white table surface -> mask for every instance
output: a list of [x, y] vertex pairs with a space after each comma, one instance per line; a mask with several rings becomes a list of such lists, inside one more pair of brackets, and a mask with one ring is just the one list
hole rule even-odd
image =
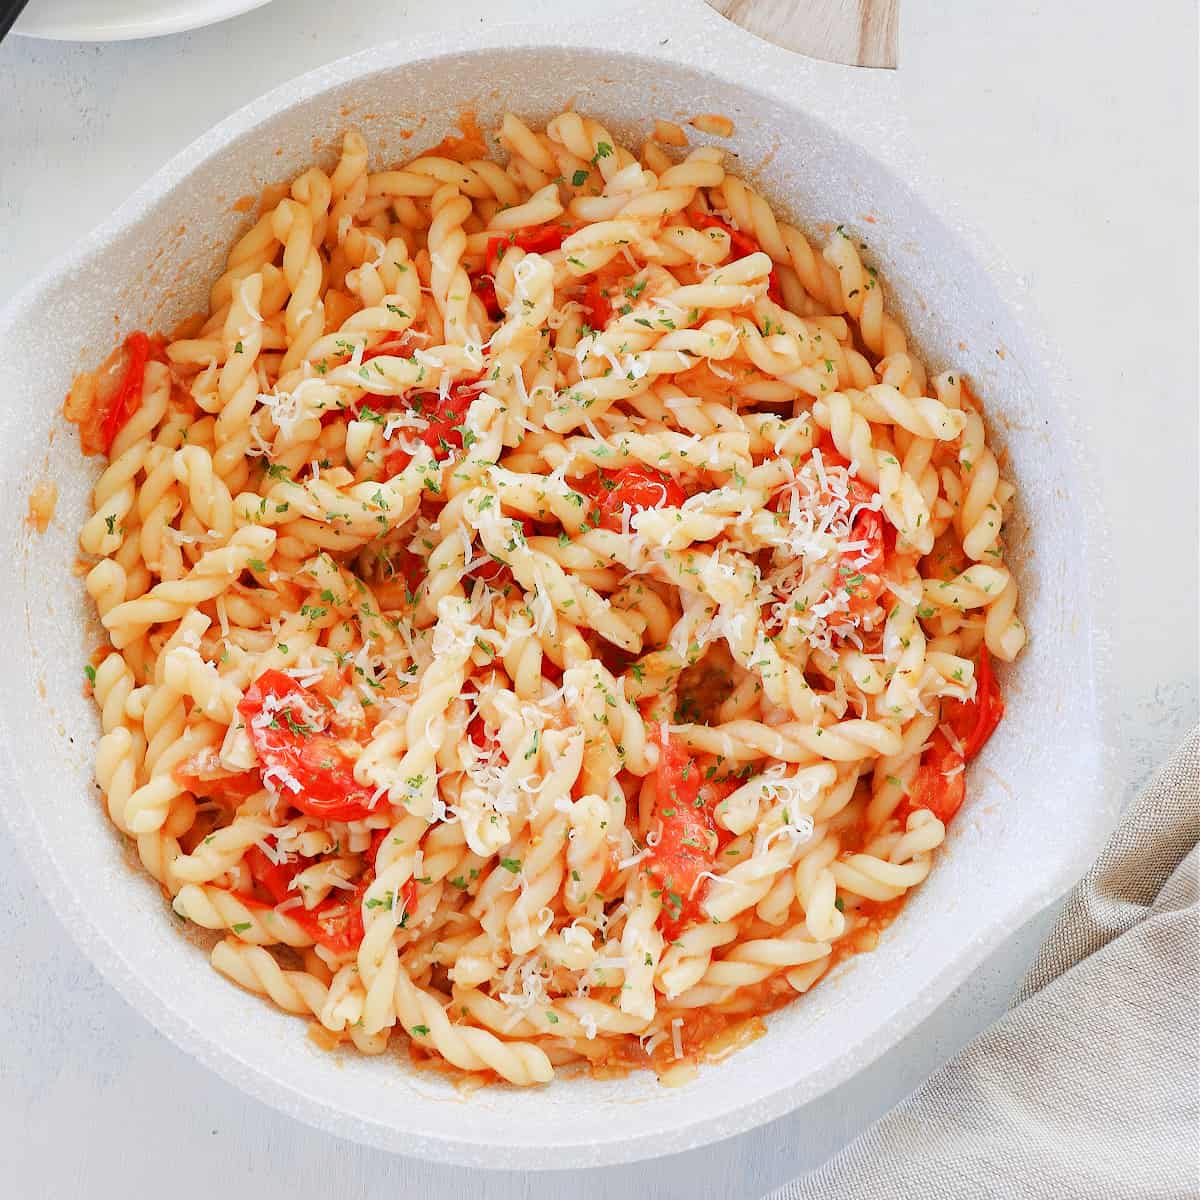
[[[911, 122], [917, 149], [941, 165], [961, 204], [1029, 282], [1044, 320], [1071, 362], [1108, 517], [1114, 578], [1097, 580], [1116, 609], [1120, 782], [1129, 794], [1197, 718], [1196, 13], [1189, 0], [1148, 0], [1134, 13], [1115, 3], [974, 0], [965, 6], [903, 0], [901, 69], [875, 88]], [[548, 1196], [753, 1197], [829, 1157], [1003, 1011], [1053, 915], [1046, 912], [1008, 942], [937, 1012], [879, 1063], [816, 1103], [759, 1130], [709, 1148], [633, 1167], [540, 1176], [438, 1167], [351, 1145], [293, 1122], [234, 1090], [168, 1043], [105, 985], [66, 936], [0, 824], [0, 924], [6, 944], [0, 1001], [0, 1191], [17, 1199], [171, 1194], [174, 1200], [250, 1194], [258, 1200], [393, 1196], [440, 1200], [469, 1194], [489, 1200]], [[552, 4], [546, 0], [445, 0], [441, 4], [370, 0], [277, 0], [264, 9], [219, 27], [151, 42], [99, 46], [8, 40], [0, 48], [0, 302], [112, 209], [170, 155], [242, 103], [293, 75], [368, 45], [453, 22], [462, 26], [626, 7], [630, 0]]]

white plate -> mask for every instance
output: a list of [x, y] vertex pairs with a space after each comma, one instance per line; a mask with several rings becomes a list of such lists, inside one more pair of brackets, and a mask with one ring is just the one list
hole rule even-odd
[[14, 33], [36, 38], [83, 41], [115, 41], [154, 37], [198, 28], [219, 22], [262, 6], [270, 0], [32, 0], [12, 28]]
[[[282, 1110], [337, 1134], [401, 1153], [493, 1169], [599, 1166], [688, 1149], [763, 1123], [821, 1095], [878, 1057], [932, 1011], [1003, 938], [1069, 887], [1113, 825], [1116, 800], [1105, 785], [1105, 582], [1114, 574], [1099, 556], [1104, 534], [1076, 438], [1083, 410], [1029, 316], [1028, 299], [985, 243], [947, 211], [945, 185], [907, 153], [892, 110], [860, 72], [773, 52], [698, 6], [673, 10], [669, 38], [652, 15], [622, 14], [621, 22], [470, 30], [376, 48], [301, 77], [253, 103], [196, 141], [0, 314], [0, 560], [9, 565], [0, 600], [6, 655], [0, 678], [0, 804], [50, 906], [107, 978], [163, 1033], [238, 1086]], [[565, 1078], [537, 1091], [491, 1087], [465, 1096], [444, 1076], [413, 1071], [403, 1055], [330, 1057], [306, 1037], [306, 1027], [215, 974], [103, 815], [92, 778], [97, 714], [82, 694], [82, 666], [97, 638], [73, 564], [96, 463], [84, 463], [58, 409], [74, 372], [101, 359], [122, 332], [142, 326], [166, 327], [200, 307], [243, 218], [232, 200], [308, 166], [316, 143], [329, 166], [346, 123], [358, 120], [383, 163], [436, 143], [468, 105], [490, 129], [506, 106], [542, 121], [570, 98], [626, 137], [645, 132], [653, 118], [722, 111], [738, 126], [732, 148], [766, 194], [807, 224], [846, 221], [865, 232], [896, 309], [936, 371], [952, 365], [970, 374], [987, 402], [994, 437], [1019, 490], [1011, 543], [1032, 642], [1004, 677], [1009, 715], [971, 772], [972, 794], [932, 872], [872, 953], [848, 960], [809, 995], [771, 1016], [767, 1035], [680, 1089], [663, 1089], [647, 1071], [616, 1080]], [[60, 487], [58, 515], [39, 538], [24, 521], [28, 491], [49, 469]], [[903, 180], [861, 147], [865, 128], [906, 175]]]

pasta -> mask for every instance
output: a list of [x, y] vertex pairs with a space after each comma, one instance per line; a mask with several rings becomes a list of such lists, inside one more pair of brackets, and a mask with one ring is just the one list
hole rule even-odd
[[844, 955], [869, 947], [907, 894], [924, 880], [965, 794], [965, 771], [1004, 713], [992, 660], [1012, 661], [1026, 641], [1001, 532], [1013, 499], [968, 382], [952, 369], [932, 376], [894, 317], [860, 240], [840, 226], [821, 248], [670, 121], [635, 153], [592, 118], [567, 110], [537, 131], [509, 113], [496, 133], [503, 162], [486, 158], [480, 138], [452, 139], [397, 168], [372, 172], [364, 138], [350, 130], [330, 174], [314, 166], [272, 197], [231, 251], [204, 312], [166, 338], [134, 332], [98, 371], [79, 376], [65, 404], [85, 451], [105, 457], [79, 541], [105, 642], [86, 669], [102, 727], [95, 767], [107, 811], [184, 920], [216, 934], [211, 963], [234, 982], [371, 1055], [400, 1044], [421, 1060], [522, 1085], [545, 1083], [562, 1064], [658, 1067], [745, 1039], [733, 1027], [808, 990]]

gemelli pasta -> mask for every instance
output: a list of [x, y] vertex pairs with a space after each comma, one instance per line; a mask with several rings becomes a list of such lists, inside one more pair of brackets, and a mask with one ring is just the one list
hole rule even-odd
[[596, 121], [566, 110], [539, 131], [506, 114], [494, 160], [473, 130], [397, 167], [372, 172], [364, 138], [350, 130], [329, 173], [315, 166], [267, 196], [212, 287], [207, 311], [165, 337], [134, 332], [98, 371], [78, 377], [65, 404], [85, 451], [105, 458], [80, 537], [88, 589], [106, 636], [86, 671], [102, 725], [95, 770], [107, 811], [184, 920], [215, 933], [211, 963], [237, 984], [372, 1055], [402, 1045], [417, 1059], [522, 1085], [547, 1082], [561, 1064], [668, 1069], [743, 1036], [750, 1020], [810, 988], [843, 956], [870, 947], [908, 892], [922, 882], [966, 793], [965, 770], [1004, 714], [992, 660], [1012, 661], [1026, 641], [1000, 535], [1011, 496], [968, 383], [953, 369], [931, 376], [895, 318], [858, 234], [839, 226], [819, 246], [725, 167], [723, 153], [664, 121], [635, 154]]

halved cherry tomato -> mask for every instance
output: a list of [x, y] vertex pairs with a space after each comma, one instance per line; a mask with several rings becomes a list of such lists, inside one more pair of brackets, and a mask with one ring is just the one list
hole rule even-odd
[[914, 809], [927, 808], [946, 823], [955, 815], [965, 799], [965, 764], [976, 756], [995, 730], [1004, 714], [1004, 703], [986, 647], [981, 645], [976, 672], [976, 695], [969, 701], [943, 701], [942, 715], [958, 745], [954, 743], [940, 725], [934, 732], [910, 785], [908, 797], [899, 814], [903, 820]]
[[896, 812], [902, 823], [913, 810], [928, 809], [944, 823], [948, 823], [960, 808], [965, 798], [965, 776], [963, 756], [955, 748], [942, 730], [938, 728], [934, 732], [908, 787], [908, 794]]
[[[877, 494], [858, 478], [849, 478], [846, 494], [852, 510], [858, 508], [851, 522], [849, 537], [856, 547], [843, 553], [837, 567], [838, 581], [848, 594], [848, 609], [853, 618], [860, 619], [877, 607], [885, 589], [884, 576], [895, 547], [895, 531], [879, 511], [864, 506], [872, 502]], [[824, 467], [848, 468], [849, 464], [835, 450], [817, 444]], [[778, 512], [787, 512], [792, 484], [781, 489], [769, 502], [769, 507]]]
[[844, 553], [838, 567], [838, 573], [847, 592], [850, 612], [859, 618], [876, 607], [885, 588], [883, 574], [886, 551], [884, 519], [879, 512], [864, 508], [856, 516], [851, 524], [850, 537], [854, 543], [866, 543], [865, 547]]
[[602, 471], [586, 485], [595, 499], [598, 512], [597, 522], [601, 527], [619, 532], [622, 528], [622, 513], [626, 504], [635, 512], [653, 508], [682, 506], [688, 496], [679, 483], [664, 473], [638, 464], [615, 471]]
[[[430, 447], [439, 461], [448, 458], [453, 451], [463, 447], [463, 423], [470, 404], [486, 386], [486, 382], [480, 379], [456, 382], [444, 400], [435, 392], [411, 393], [402, 400], [416, 415], [427, 420], [427, 428], [419, 433], [419, 440]], [[401, 447], [389, 451], [384, 461], [384, 473], [389, 478], [411, 463], [412, 455]]]
[[[320, 418], [323, 427], [343, 418], [348, 414], [354, 419], [359, 419], [364, 407], [377, 413], [395, 408], [402, 397], [367, 392], [349, 404], [347, 408], [330, 408], [323, 411]], [[409, 358], [419, 346], [414, 331], [406, 330], [401, 333], [390, 335], [376, 345], [364, 351], [361, 359], [364, 363], [378, 357], [387, 356]]]
[[252, 878], [265, 890], [275, 904], [281, 903], [296, 893], [291, 890], [292, 881], [303, 867], [298, 858], [293, 862], [274, 863], [258, 845], [252, 845], [246, 850], [245, 859]]
[[391, 578], [402, 578], [409, 593], [415, 595], [428, 573], [427, 561], [406, 547], [401, 547], [389, 553]]
[[[381, 356], [410, 357], [418, 347], [418, 340], [412, 330], [407, 330], [400, 334], [391, 336], [364, 352], [362, 356], [363, 363]], [[388, 411], [404, 404], [404, 397], [367, 392], [351, 405], [349, 410], [355, 419], [359, 418], [362, 408], [368, 408], [376, 412]], [[340, 410], [331, 410], [330, 415], [335, 417], [340, 415]]]
[[568, 227], [555, 224], [546, 224], [489, 237], [486, 244], [485, 267], [487, 274], [494, 275], [508, 246], [515, 246], [528, 253], [547, 253], [560, 248], [563, 240], [573, 231]]
[[664, 740], [659, 725], [651, 724], [648, 729], [651, 739], [659, 748], [656, 781], [655, 817], [661, 822], [661, 834], [646, 862], [646, 869], [661, 891], [662, 907], [659, 924], [669, 941], [685, 926], [698, 918], [705, 888], [697, 883], [701, 874], [712, 869], [717, 842], [716, 828], [711, 809], [700, 795], [702, 780], [700, 768], [681, 746], [668, 736]]
[[78, 427], [81, 447], [84, 454], [110, 453], [113, 440], [141, 405], [146, 363], [151, 360], [166, 362], [165, 341], [162, 336], [136, 331], [114, 350], [97, 370], [83, 377], [91, 380], [92, 388], [77, 390], [73, 387], [64, 404], [64, 416]]
[[473, 568], [467, 573], [472, 577], [493, 585], [506, 581], [512, 576], [505, 564], [490, 557]]
[[310, 910], [300, 906], [287, 909], [285, 915], [295, 922], [319, 944], [334, 954], [346, 954], [357, 949], [364, 935], [364, 924], [361, 909], [364, 894], [371, 880], [364, 876], [353, 892], [339, 892], [330, 896]]
[[101, 429], [103, 450], [108, 453], [116, 436], [141, 404], [146, 364], [150, 358], [151, 344], [148, 335], [140, 330], [127, 336], [124, 345], [126, 363], [120, 385], [106, 412]]
[[[762, 250], [759, 243], [750, 235], [735, 229], [722, 219], [711, 213], [697, 213], [692, 216], [694, 225], [698, 228], [720, 228], [729, 234], [732, 250], [739, 259]], [[777, 304], [782, 304], [782, 292], [775, 267], [772, 267], [769, 278], [768, 295]]]
[[[375, 877], [374, 869], [367, 869], [353, 891], [333, 894], [312, 909], [297, 907], [289, 908], [284, 914], [301, 926], [316, 942], [335, 954], [347, 954], [357, 949], [365, 935], [362, 908], [365, 895]], [[402, 928], [415, 909], [417, 897], [417, 885], [415, 879], [409, 879], [400, 889], [398, 899], [401, 913], [400, 924]]]
[[969, 762], [979, 753], [1003, 718], [1005, 706], [998, 682], [993, 673], [990, 656], [985, 645], [981, 644], [975, 673], [976, 691], [972, 700], [963, 702], [945, 701], [942, 711], [948, 723], [961, 743], [963, 759]]
[[279, 774], [274, 787], [282, 799], [300, 811], [317, 818], [346, 821], [361, 819], [371, 813], [372, 791], [355, 782], [352, 761], [335, 738], [326, 732], [328, 707], [326, 701], [280, 670], [268, 669], [250, 686], [238, 707], [264, 770], [276, 769]]

